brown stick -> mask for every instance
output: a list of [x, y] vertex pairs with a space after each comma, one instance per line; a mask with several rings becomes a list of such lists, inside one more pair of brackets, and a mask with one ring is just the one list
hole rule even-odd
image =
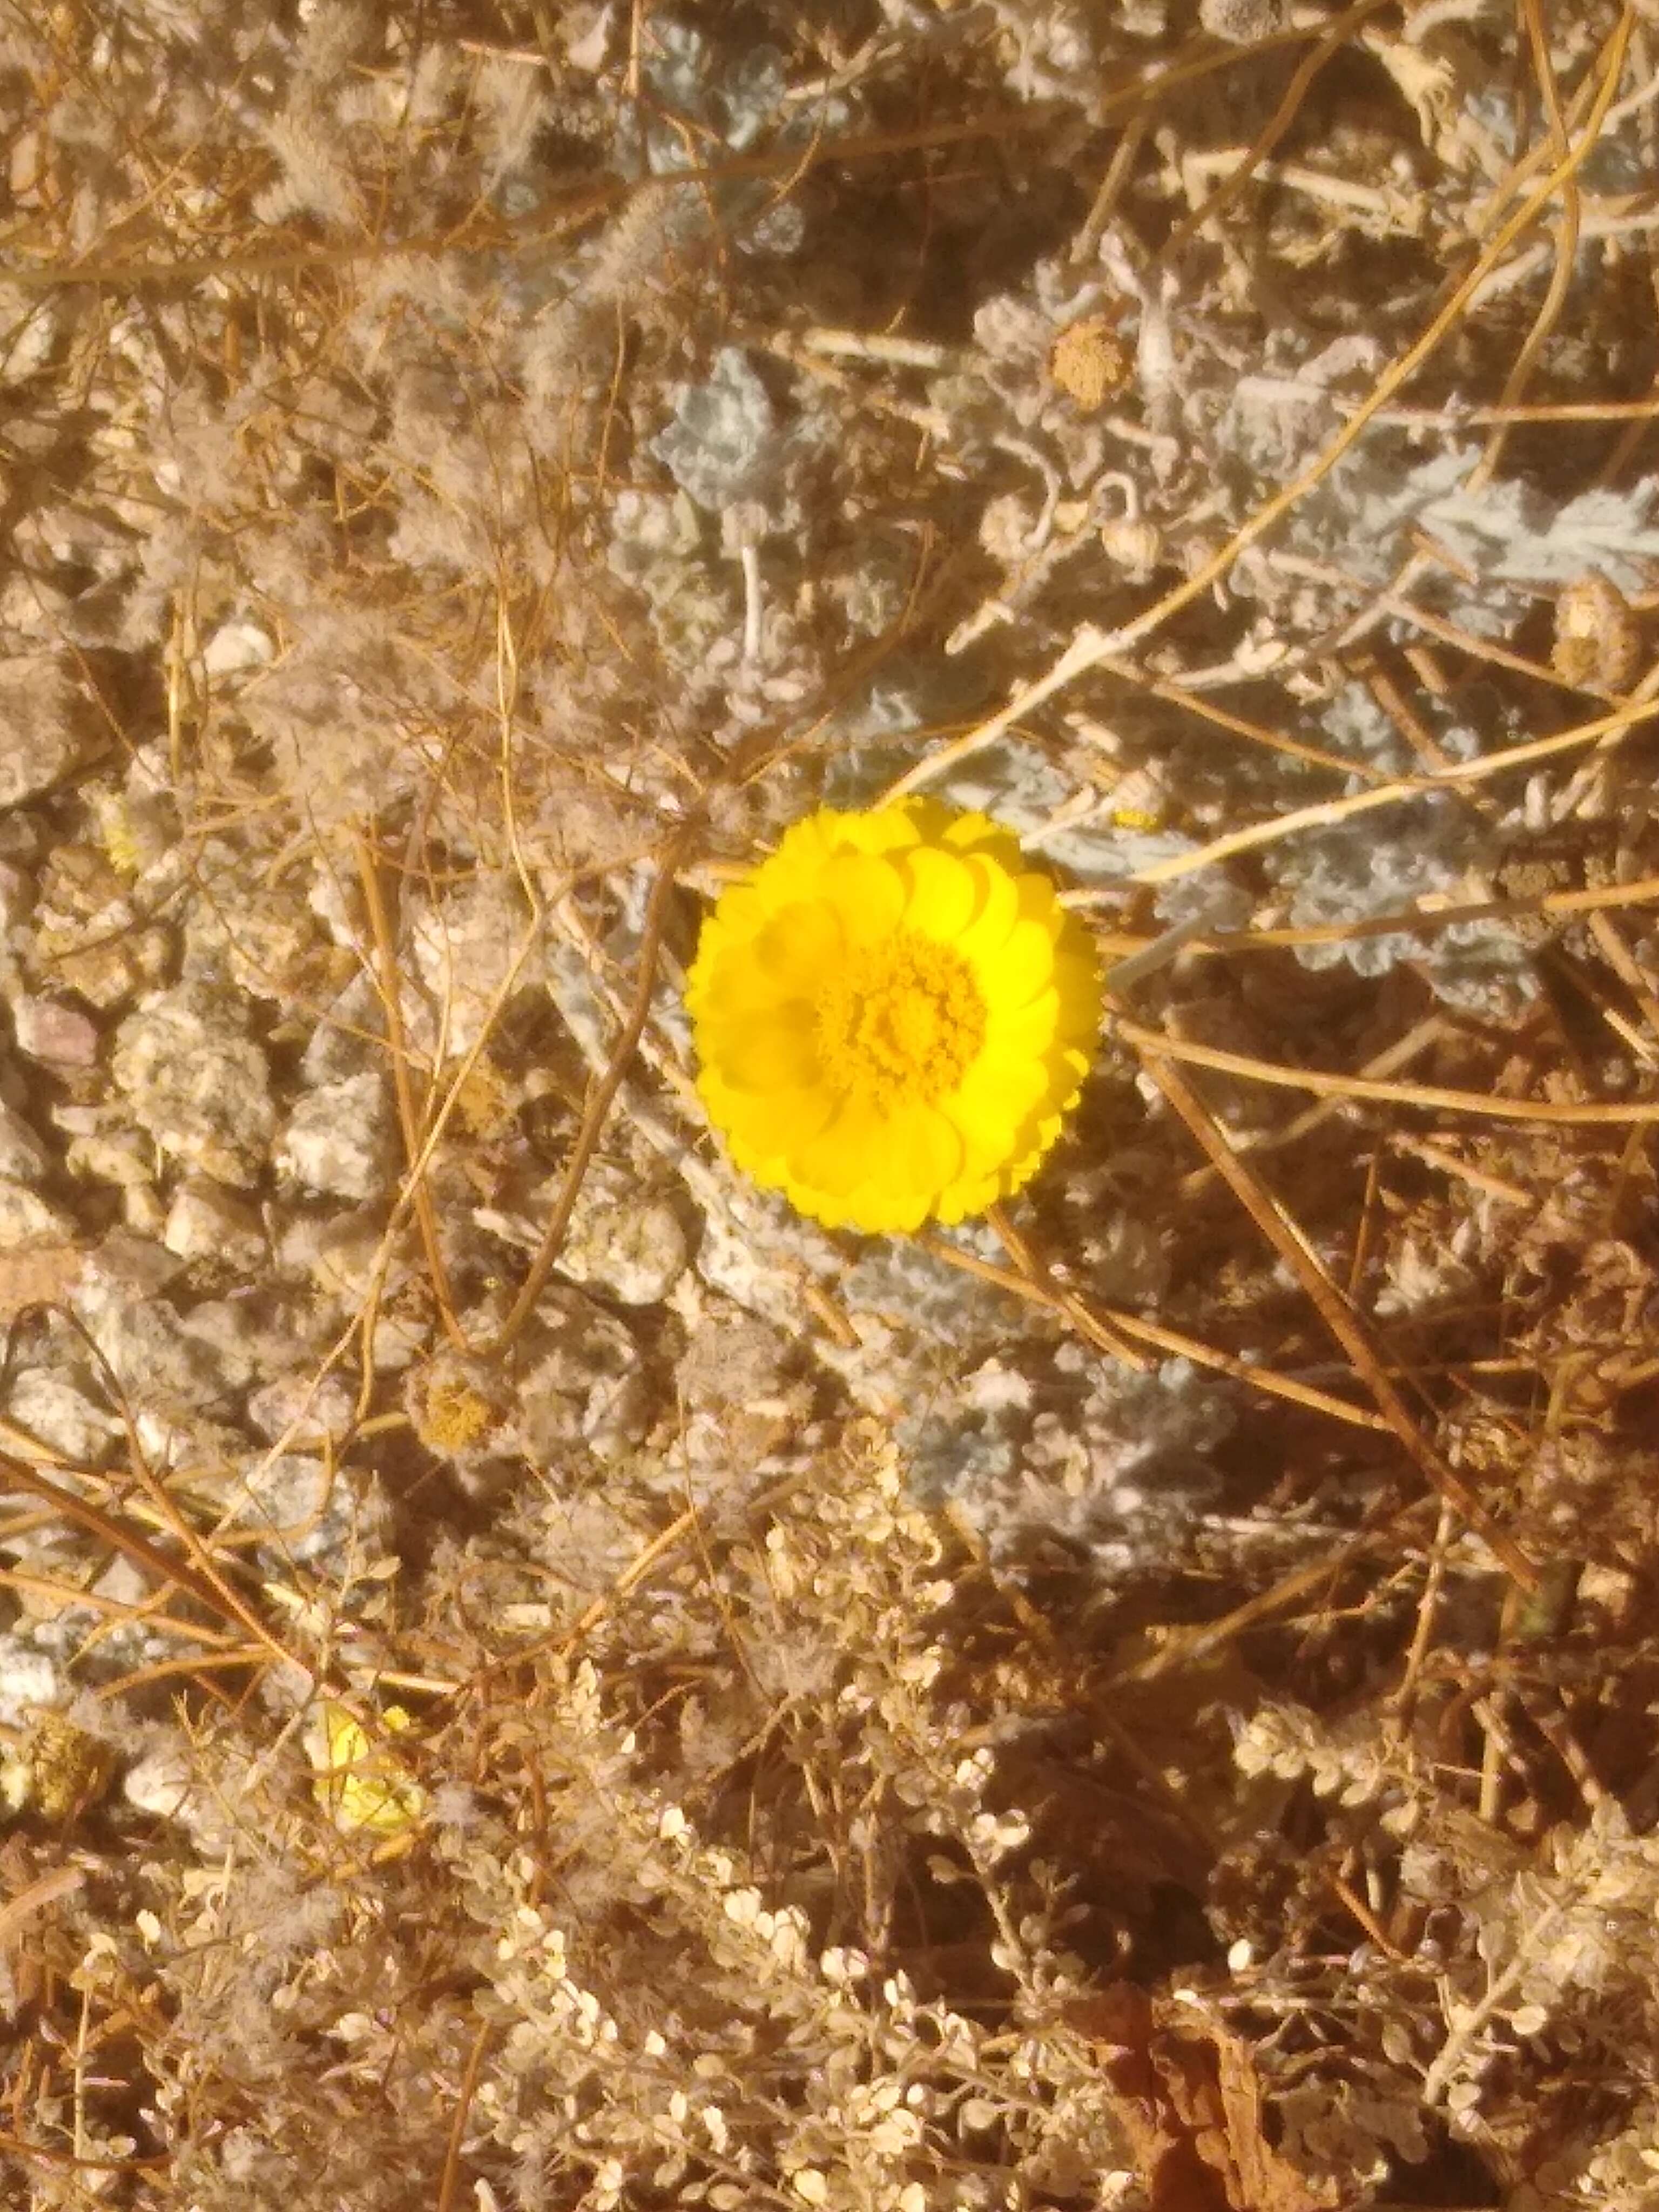
[[520, 1333], [545, 1287], [566, 1237], [585, 1174], [597, 1149], [611, 1108], [642, 1034], [648, 1016], [663, 927], [678, 870], [691, 842], [696, 825], [690, 821], [678, 827], [668, 842], [649, 896], [641, 933], [635, 991], [623, 1025], [606, 1068], [589, 1094], [572, 1155], [540, 1248], [498, 1337], [486, 1348], [485, 1357], [500, 1360]]
[[1176, 1065], [1158, 1048], [1163, 1042], [1155, 1033], [1137, 1029], [1134, 1036], [1146, 1069], [1263, 1234], [1299, 1280], [1322, 1322], [1346, 1353], [1387, 1422], [1431, 1486], [1485, 1541], [1516, 1582], [1529, 1592], [1539, 1588], [1539, 1569], [1496, 1524], [1481, 1502], [1422, 1432], [1387, 1372], [1361, 1317], [1331, 1279], [1304, 1235], [1250, 1171]]

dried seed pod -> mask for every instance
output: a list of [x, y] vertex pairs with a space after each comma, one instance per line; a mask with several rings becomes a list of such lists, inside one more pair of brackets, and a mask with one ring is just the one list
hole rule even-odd
[[1149, 579], [1160, 562], [1164, 550], [1164, 533], [1157, 525], [1141, 517], [1119, 516], [1103, 524], [1100, 533], [1101, 544], [1109, 557], [1124, 570], [1130, 581], [1143, 582]]
[[0, 1798], [14, 1811], [31, 1810], [53, 1823], [68, 1823], [103, 1796], [115, 1771], [115, 1755], [109, 1743], [76, 1726], [60, 1712], [49, 1711], [35, 1714], [17, 1751], [7, 1757], [0, 1771]]
[[1006, 567], [1014, 568], [1032, 551], [1036, 518], [1015, 493], [1003, 493], [989, 501], [981, 516], [978, 532], [979, 544], [990, 556]]
[[1233, 44], [1249, 45], [1289, 29], [1293, 14], [1292, 0], [1200, 0], [1199, 17], [1201, 27], [1212, 34]]
[[1590, 570], [1564, 586], [1555, 603], [1552, 666], [1570, 684], [1620, 693], [1628, 687], [1642, 660], [1642, 638], [1637, 616], [1620, 590], [1601, 573]]
[[506, 1419], [507, 1404], [498, 1381], [483, 1365], [446, 1349], [410, 1370], [405, 1386], [406, 1407], [416, 1437], [435, 1457], [459, 1465], [471, 1465], [489, 1456]]
[[1069, 325], [1056, 335], [1049, 352], [1048, 372], [1051, 382], [1084, 413], [1096, 411], [1127, 381], [1133, 362], [1132, 351], [1118, 336], [1109, 316], [1097, 313]]

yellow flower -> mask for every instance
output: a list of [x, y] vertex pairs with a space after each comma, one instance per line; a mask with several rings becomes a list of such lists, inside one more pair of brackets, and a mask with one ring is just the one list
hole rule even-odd
[[[362, 1725], [338, 1702], [322, 1701], [319, 1726], [313, 1729], [310, 1747], [314, 1772], [313, 1794], [343, 1832], [363, 1832], [388, 1838], [410, 1827], [424, 1817], [428, 1796], [402, 1761], [382, 1746], [374, 1745]], [[405, 1708], [389, 1705], [380, 1715], [381, 1726], [392, 1735], [408, 1731], [414, 1724]]]
[[799, 1211], [829, 1224], [875, 1232], [914, 1231], [932, 1216], [952, 1224], [981, 1211], [1024, 1183], [1054, 1141], [1088, 1065], [1102, 1008], [1100, 977], [1086, 933], [1059, 904], [1048, 878], [1026, 866], [1015, 839], [981, 814], [956, 815], [933, 800], [914, 799], [858, 814], [823, 809], [790, 828], [772, 855], [721, 896], [706, 924], [685, 993], [700, 1061], [698, 1092], [737, 1164], [763, 1186], [783, 1191]]

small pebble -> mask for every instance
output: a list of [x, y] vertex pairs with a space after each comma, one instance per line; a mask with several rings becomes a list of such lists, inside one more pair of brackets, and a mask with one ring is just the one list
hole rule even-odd
[[0, 1176], [21, 1182], [33, 1182], [46, 1172], [50, 1158], [47, 1149], [27, 1122], [9, 1107], [0, 1102]]
[[134, 1116], [166, 1153], [210, 1177], [242, 1188], [257, 1181], [265, 1164], [275, 1124], [265, 1054], [246, 1035], [244, 1009], [234, 999], [205, 983], [190, 982], [153, 994], [119, 1025], [111, 1069], [116, 1086], [128, 1096]]
[[189, 1263], [211, 1259], [245, 1272], [255, 1271], [268, 1255], [267, 1239], [253, 1209], [209, 1181], [190, 1181], [181, 1185], [173, 1197], [161, 1236], [167, 1250]]
[[689, 1243], [677, 1209], [665, 1200], [640, 1195], [635, 1182], [618, 1169], [597, 1162], [584, 1179], [559, 1257], [559, 1271], [572, 1280], [602, 1290], [628, 1306], [648, 1306], [664, 1299], [690, 1262]]
[[0, 1251], [15, 1252], [46, 1245], [72, 1243], [77, 1234], [75, 1223], [68, 1214], [23, 1183], [7, 1178], [0, 1178]]
[[388, 1187], [392, 1170], [391, 1127], [384, 1078], [369, 1072], [324, 1085], [300, 1099], [276, 1146], [276, 1159], [282, 1170], [312, 1190], [356, 1202], [374, 1197]]
[[14, 1030], [19, 1051], [49, 1068], [82, 1070], [96, 1064], [100, 1043], [99, 1032], [89, 1018], [77, 1009], [58, 1000], [23, 994], [13, 1003]]

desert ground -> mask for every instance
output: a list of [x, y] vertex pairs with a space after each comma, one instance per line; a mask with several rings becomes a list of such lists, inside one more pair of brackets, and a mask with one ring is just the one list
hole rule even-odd
[[[1648, 0], [0, 0], [0, 2201], [23, 2212], [1655, 2212], [1659, 2206], [1659, 15]], [[1090, 936], [1107, 995], [1079, 1098], [1036, 1175], [987, 1214], [886, 1236], [823, 1226], [739, 1170], [704, 1108], [684, 986], [708, 915], [803, 817], [917, 796], [1002, 824]]]

